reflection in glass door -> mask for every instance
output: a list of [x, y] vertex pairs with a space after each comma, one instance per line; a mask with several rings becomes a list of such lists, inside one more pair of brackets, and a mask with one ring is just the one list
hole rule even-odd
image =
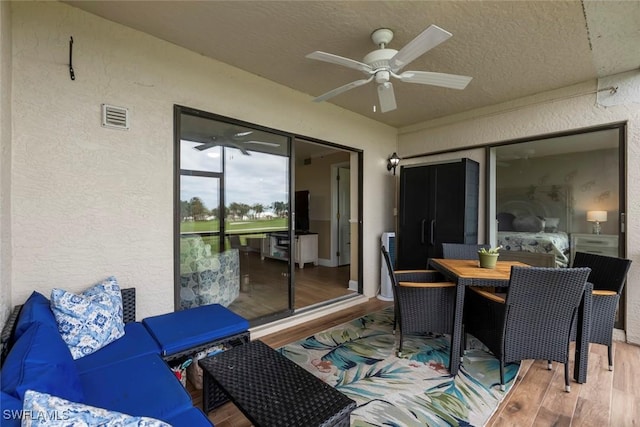
[[[287, 138], [273, 135], [268, 138], [263, 135], [252, 135], [252, 143], [246, 147], [246, 152], [238, 148], [225, 147], [225, 198], [227, 207], [224, 219], [226, 232], [232, 249], [239, 251], [240, 271], [240, 296], [232, 305], [234, 311], [249, 319], [269, 317], [290, 310], [290, 263], [292, 246], [289, 236], [289, 163]], [[250, 132], [249, 130], [234, 128], [233, 132], [238, 133]]]
[[[488, 154], [491, 160], [489, 180], [492, 189], [489, 193], [494, 197], [488, 204], [488, 227], [491, 243], [501, 245], [508, 250], [532, 252], [545, 255], [552, 254], [557, 267], [571, 267], [576, 252], [585, 252], [603, 255], [624, 257], [625, 237], [623, 221], [625, 213], [624, 126], [617, 124], [595, 129], [583, 130], [565, 134], [535, 137], [489, 148]], [[606, 220], [597, 234], [590, 219], [590, 213], [596, 211]], [[622, 329], [624, 321], [624, 292], [615, 327]]]
[[286, 315], [292, 312], [290, 255], [291, 251], [289, 215], [290, 140], [288, 136], [238, 123], [218, 120], [216, 116], [176, 106], [176, 124], [179, 148], [178, 167], [179, 171], [177, 217], [179, 237], [176, 247], [176, 308], [181, 309], [206, 304], [219, 303], [252, 321]]

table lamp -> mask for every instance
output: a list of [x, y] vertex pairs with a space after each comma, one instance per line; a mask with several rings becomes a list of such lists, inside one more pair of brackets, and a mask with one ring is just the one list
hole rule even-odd
[[601, 227], [600, 222], [607, 222], [607, 211], [587, 211], [587, 218], [586, 218], [588, 222], [593, 222], [592, 234], [601, 234]]

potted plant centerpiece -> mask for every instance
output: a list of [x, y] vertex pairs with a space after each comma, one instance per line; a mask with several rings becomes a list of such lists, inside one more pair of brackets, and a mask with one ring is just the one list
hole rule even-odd
[[482, 247], [478, 252], [479, 264], [481, 268], [487, 268], [491, 269], [495, 268], [497, 260], [499, 256], [499, 250], [502, 246], [497, 247], [488, 249]]

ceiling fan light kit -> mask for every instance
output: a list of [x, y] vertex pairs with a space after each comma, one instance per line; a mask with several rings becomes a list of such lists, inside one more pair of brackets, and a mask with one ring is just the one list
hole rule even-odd
[[321, 102], [347, 91], [366, 84], [375, 79], [381, 112], [394, 111], [397, 107], [391, 76], [403, 82], [438, 86], [455, 89], [464, 89], [472, 79], [471, 77], [443, 73], [420, 71], [407, 71], [397, 74], [402, 68], [431, 49], [450, 38], [452, 34], [435, 25], [431, 25], [400, 50], [386, 48], [393, 38], [393, 31], [386, 28], [377, 29], [371, 35], [371, 39], [378, 48], [365, 56], [362, 62], [320, 51], [316, 51], [308, 54], [307, 58], [326, 62], [354, 69], [369, 75], [366, 79], [357, 80], [332, 90], [315, 98], [314, 102]]

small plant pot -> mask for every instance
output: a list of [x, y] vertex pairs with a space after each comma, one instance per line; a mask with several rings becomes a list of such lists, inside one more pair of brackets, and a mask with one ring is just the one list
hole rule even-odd
[[479, 262], [479, 266], [482, 268], [494, 269], [499, 256], [499, 254], [484, 254], [480, 253], [478, 254]]

